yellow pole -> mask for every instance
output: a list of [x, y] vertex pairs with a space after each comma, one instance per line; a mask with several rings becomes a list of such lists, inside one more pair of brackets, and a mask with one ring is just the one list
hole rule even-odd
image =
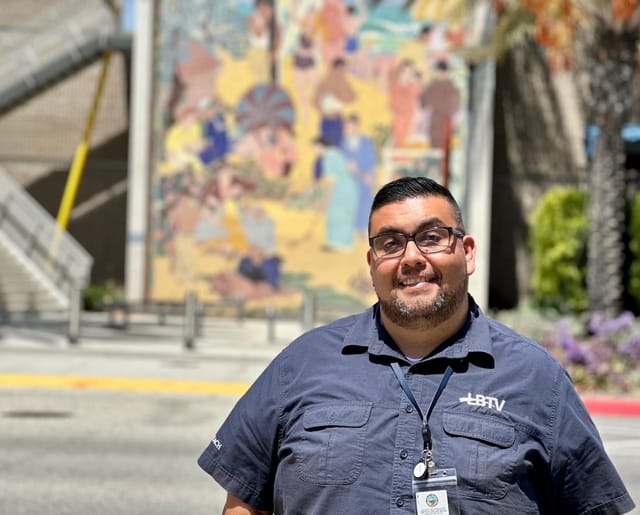
[[66, 229], [71, 211], [86, 162], [89, 148], [90, 139], [98, 109], [99, 103], [105, 84], [109, 65], [111, 58], [111, 51], [107, 51], [103, 57], [103, 64], [97, 88], [95, 92], [91, 109], [84, 131], [82, 139], [76, 149], [65, 187], [61, 203], [58, 211], [56, 223], [60, 229]]
[[108, 68], [111, 58], [111, 51], [106, 51], [103, 57], [103, 64], [97, 87], [94, 96], [91, 108], [83, 134], [82, 140], [78, 145], [74, 154], [74, 158], [68, 175], [62, 199], [59, 208], [56, 221], [56, 229], [54, 233], [49, 252], [48, 263], [51, 268], [53, 268], [58, 252], [62, 235], [67, 226], [71, 210], [73, 206], [86, 161], [89, 147], [89, 143], [95, 120], [100, 100], [106, 80]]

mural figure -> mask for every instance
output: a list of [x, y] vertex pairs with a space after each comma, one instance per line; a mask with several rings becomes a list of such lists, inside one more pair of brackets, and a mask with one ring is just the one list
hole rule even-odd
[[366, 237], [368, 229], [368, 218], [376, 187], [376, 178], [375, 174], [377, 162], [376, 149], [372, 139], [361, 132], [359, 115], [353, 114], [347, 118], [345, 126], [345, 136], [341, 147], [348, 164], [349, 170], [356, 181], [358, 186], [358, 196], [355, 224], [355, 228], [360, 237]]
[[213, 280], [212, 289], [226, 297], [245, 301], [269, 298], [278, 295], [288, 295], [295, 292], [291, 289], [280, 284], [281, 270], [281, 258], [275, 254], [275, 223], [265, 210], [259, 206], [241, 202], [239, 206], [239, 215], [246, 242], [246, 249], [241, 253], [235, 269], [218, 274]]
[[416, 37], [408, 40], [398, 49], [397, 56], [397, 62], [411, 61], [416, 71], [423, 81], [429, 81], [431, 77], [431, 43], [433, 31], [433, 25], [430, 23], [423, 23], [420, 28], [419, 32]]
[[346, 60], [350, 71], [357, 75], [363, 75], [363, 70], [361, 64], [361, 54], [360, 31], [368, 16], [368, 11], [364, 0], [356, 0], [356, 3], [348, 6], [346, 16], [344, 20], [344, 30], [346, 38], [344, 51]]
[[176, 192], [173, 200], [167, 207], [167, 218], [171, 231], [170, 250], [173, 271], [182, 282], [189, 286], [193, 284], [197, 276], [196, 261], [196, 245], [193, 237], [198, 220], [199, 208], [195, 190], [187, 184], [183, 184]]
[[344, 57], [347, 37], [345, 30], [345, 21], [348, 15], [347, 8], [342, 0], [323, 0], [318, 15], [318, 21], [320, 25], [321, 35], [321, 49], [324, 63], [333, 63], [336, 59]]
[[315, 21], [316, 13], [311, 11], [300, 17], [295, 9], [296, 3], [292, 2], [290, 17], [299, 27], [299, 32], [297, 36], [293, 56], [293, 71], [296, 88], [298, 95], [298, 103], [301, 114], [302, 123], [308, 123], [311, 104], [314, 90], [318, 81], [319, 75], [317, 57]]
[[201, 123], [194, 108], [186, 104], [180, 104], [176, 108], [175, 122], [168, 128], [164, 142], [164, 150], [165, 158], [163, 172], [169, 174], [190, 170], [198, 174], [202, 174], [203, 168], [198, 154], [204, 146]]
[[314, 105], [321, 114], [320, 131], [321, 137], [332, 146], [340, 146], [343, 138], [343, 114], [346, 106], [356, 100], [356, 93], [349, 81], [345, 59], [337, 58], [332, 62], [331, 66], [317, 86], [314, 98]]
[[322, 250], [331, 251], [347, 251], [353, 247], [354, 241], [359, 194], [359, 186], [349, 169], [349, 164], [341, 149], [333, 146], [321, 137], [315, 140], [317, 153], [322, 159], [323, 180], [327, 187], [326, 228], [325, 243]]
[[412, 60], [405, 60], [400, 63], [392, 73], [389, 82], [389, 106], [392, 117], [392, 139], [395, 146], [403, 146], [410, 142], [414, 132], [414, 128], [417, 121], [419, 106], [418, 100], [422, 89], [420, 77]]
[[280, 288], [281, 260], [276, 254], [275, 225], [273, 220], [263, 208], [257, 205], [244, 204], [240, 211], [240, 217], [248, 245], [248, 253], [241, 258], [238, 268], [239, 273], [254, 281], [264, 281], [275, 289]]
[[421, 107], [427, 111], [429, 119], [428, 135], [431, 146], [438, 149], [446, 149], [454, 124], [454, 118], [460, 107], [460, 93], [448, 75], [449, 65], [446, 60], [440, 60], [435, 64], [436, 76], [426, 87], [422, 93], [420, 99]]
[[275, 80], [274, 69], [277, 50], [279, 46], [279, 30], [274, 10], [274, 0], [255, 0], [255, 9], [253, 13], [249, 18], [247, 22], [247, 29], [249, 45], [247, 57], [256, 83], [267, 83]]
[[219, 101], [211, 97], [205, 97], [198, 103], [198, 112], [200, 120], [203, 126], [203, 147], [199, 154], [200, 159], [204, 165], [209, 165], [215, 161], [224, 159], [231, 149], [231, 144], [227, 129], [227, 125], [223, 107]]
[[216, 80], [220, 72], [221, 64], [216, 57], [211, 55], [201, 43], [190, 37], [188, 43], [188, 53], [186, 58], [178, 62], [176, 68], [177, 84], [181, 89], [179, 102], [183, 105], [191, 109], [196, 110], [197, 106], [201, 99], [209, 96], [215, 87]]
[[200, 191], [200, 206], [197, 223], [194, 234], [194, 238], [197, 244], [207, 253], [220, 252], [224, 254], [231, 252], [229, 240], [229, 232], [224, 223], [224, 206], [223, 208], [224, 195], [221, 185], [225, 177], [225, 173], [229, 174], [232, 172], [225, 172], [225, 167], [213, 173], [215, 174], [205, 182]]

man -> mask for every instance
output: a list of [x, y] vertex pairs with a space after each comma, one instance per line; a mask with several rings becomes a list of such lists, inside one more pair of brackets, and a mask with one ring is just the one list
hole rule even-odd
[[236, 406], [198, 462], [229, 492], [224, 514], [492, 514], [620, 514], [635, 506], [604, 450], [597, 432], [565, 371], [542, 347], [484, 316], [467, 292], [468, 277], [475, 269], [476, 241], [465, 232], [460, 211], [449, 191], [428, 178], [401, 178], [384, 186], [375, 196], [369, 222], [370, 248], [367, 254], [371, 277], [379, 302], [367, 311], [310, 331], [295, 341], [278, 356]]

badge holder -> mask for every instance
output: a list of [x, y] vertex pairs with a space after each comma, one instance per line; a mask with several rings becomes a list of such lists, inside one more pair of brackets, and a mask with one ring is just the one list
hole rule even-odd
[[[459, 515], [460, 513], [456, 498], [457, 480], [456, 468], [445, 468], [441, 469], [433, 468], [421, 478], [414, 477], [412, 482], [413, 494], [416, 504], [416, 511], [417, 515]], [[419, 462], [417, 467], [423, 462]]]
[[457, 503], [457, 474], [455, 468], [437, 468], [432, 454], [432, 437], [429, 425], [429, 419], [434, 407], [453, 372], [452, 366], [448, 366], [426, 414], [424, 415], [407, 382], [398, 364], [394, 362], [391, 367], [402, 388], [422, 420], [422, 426], [423, 450], [421, 460], [414, 466], [412, 484], [412, 491], [416, 504], [416, 515], [459, 515], [460, 513]]

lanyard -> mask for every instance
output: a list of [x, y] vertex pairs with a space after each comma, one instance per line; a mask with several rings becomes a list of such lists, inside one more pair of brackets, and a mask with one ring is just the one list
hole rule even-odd
[[[443, 376], [425, 415], [421, 409], [411, 390], [409, 385], [397, 362], [392, 362], [391, 367], [400, 385], [422, 420], [423, 454], [423, 460], [417, 464], [414, 474], [422, 476], [428, 469], [436, 467], [432, 457], [432, 442], [431, 433], [428, 422], [436, 403], [443, 392], [453, 372], [453, 368], [449, 365], [445, 371]], [[424, 466], [424, 471], [420, 466], [422, 463]]]

